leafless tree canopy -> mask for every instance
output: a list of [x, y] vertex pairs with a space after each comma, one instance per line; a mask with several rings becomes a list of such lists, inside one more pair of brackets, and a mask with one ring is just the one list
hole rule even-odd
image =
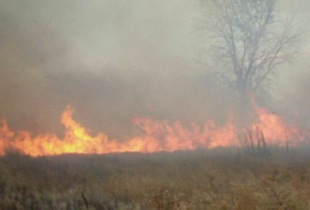
[[221, 70], [217, 69], [216, 75], [221, 77], [228, 84], [236, 90], [240, 95], [242, 102], [245, 102], [249, 94], [259, 95], [261, 96], [266, 93], [269, 86], [274, 82], [271, 77], [272, 73], [278, 65], [288, 61], [294, 53], [292, 45], [299, 38], [300, 32], [292, 28], [291, 21], [275, 13], [276, 0], [211, 0], [216, 12], [216, 19], [215, 24], [212, 28], [214, 38], [211, 50], [214, 60], [218, 63]]

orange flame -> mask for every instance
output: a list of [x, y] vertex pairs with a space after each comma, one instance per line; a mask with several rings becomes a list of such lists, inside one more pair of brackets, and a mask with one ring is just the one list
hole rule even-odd
[[259, 118], [259, 122], [252, 124], [252, 129], [254, 130], [258, 128], [263, 132], [265, 137], [268, 141], [268, 143], [281, 145], [285, 145], [287, 141], [291, 141], [294, 140], [292, 143], [296, 144], [303, 140], [304, 140], [304, 136], [299, 129], [291, 125], [287, 125], [282, 118], [272, 113], [271, 113], [264, 109], [256, 107], [257, 108], [255, 108]]
[[[0, 155], [5, 155], [8, 150], [13, 150], [25, 154], [33, 156], [46, 156], [72, 153], [85, 154], [101, 154], [121, 152], [149, 152], [147, 153], [162, 151], [193, 150], [199, 147], [206, 148], [238, 146], [238, 142], [235, 135], [238, 130], [230, 120], [225, 126], [218, 126], [211, 120], [206, 122], [204, 126], [200, 126], [194, 123], [188, 128], [184, 127], [181, 122], [177, 122], [170, 124], [166, 121], [156, 122], [149, 119], [141, 118], [137, 118], [132, 121], [143, 130], [145, 134], [128, 140], [123, 142], [108, 138], [103, 132], [93, 136], [82, 126], [72, 118], [73, 114], [73, 109], [68, 105], [61, 117], [61, 122], [64, 126], [66, 130], [64, 137], [61, 139], [54, 134], [50, 133], [34, 136], [29, 131], [22, 131], [15, 133], [11, 130], [5, 120], [0, 121]], [[263, 132], [267, 142], [277, 143], [282, 144], [289, 139], [292, 139], [299, 135], [298, 129], [286, 125], [281, 118], [263, 109], [257, 109], [259, 120], [251, 126], [254, 131], [257, 127]]]

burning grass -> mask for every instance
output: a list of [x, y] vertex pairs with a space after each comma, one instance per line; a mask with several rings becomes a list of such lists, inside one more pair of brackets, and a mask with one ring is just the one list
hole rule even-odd
[[256, 142], [262, 149], [266, 149], [265, 144], [276, 144], [284, 147], [290, 140], [294, 147], [306, 143], [308, 134], [294, 126], [286, 123], [282, 117], [260, 108], [255, 108], [255, 120], [247, 126], [246, 132], [243, 132], [246, 128], [237, 126], [233, 120], [229, 120], [220, 126], [211, 119], [207, 120], [204, 124], [191, 123], [188, 127], [178, 121], [170, 124], [167, 120], [161, 121], [154, 121], [150, 119], [142, 118], [136, 118], [132, 121], [141, 129], [141, 134], [123, 141], [110, 138], [105, 134], [101, 132], [93, 136], [89, 130], [73, 119], [74, 109], [68, 105], [62, 114], [61, 121], [65, 129], [64, 135], [60, 137], [53, 133], [40, 134], [35, 136], [29, 131], [12, 131], [5, 120], [0, 121], [0, 155], [5, 155], [7, 150], [14, 150], [26, 155], [35, 157], [76, 153], [81, 154], [102, 154], [128, 152], [138, 152], [149, 153], [165, 151], [170, 152], [181, 150], [194, 150], [198, 148], [210, 149], [217, 147], [243, 146]]
[[309, 153], [269, 147], [270, 155], [266, 156], [251, 156], [235, 148], [206, 150], [186, 152], [143, 154], [139, 153], [129, 153], [102, 155], [69, 155], [34, 158], [14, 153], [9, 154], [0, 158], [0, 203], [1, 209], [87, 209], [151, 209], [158, 210], [191, 209], [195, 210], [204, 209], [234, 209], [238, 210], [251, 209], [309, 209], [310, 182]]

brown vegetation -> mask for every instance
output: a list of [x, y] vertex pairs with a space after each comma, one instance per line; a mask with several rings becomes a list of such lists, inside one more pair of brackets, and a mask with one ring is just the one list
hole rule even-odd
[[233, 209], [240, 210], [267, 209], [274, 210], [295, 209], [301, 210], [310, 208], [310, 173], [307, 155], [302, 157], [302, 152], [287, 151], [286, 148], [269, 148], [269, 156], [250, 156], [235, 148], [204, 151], [148, 154], [133, 153], [129, 154], [91, 155], [84, 156], [78, 155], [70, 155], [53, 157], [33, 158], [12, 153], [0, 159], [0, 209], [13, 210], [33, 209], [82, 210], [142, 209], [171, 210], [202, 210]]

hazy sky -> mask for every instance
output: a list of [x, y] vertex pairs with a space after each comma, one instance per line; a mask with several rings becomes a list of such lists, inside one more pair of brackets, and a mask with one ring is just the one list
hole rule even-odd
[[[130, 123], [131, 117], [142, 116], [158, 119], [177, 119], [202, 121], [208, 118], [222, 118], [229, 103], [234, 103], [230, 93], [214, 87], [213, 83], [208, 77], [203, 66], [198, 63], [201, 52], [208, 47], [202, 28], [203, 18], [209, 17], [199, 6], [199, 0], [93, 0], [89, 1], [81, 0], [66, 1], [60, 0], [0, 0], [0, 98], [1, 104], [0, 115], [8, 119], [12, 126], [19, 129], [30, 129], [36, 132], [62, 129], [58, 118], [68, 102], [73, 104], [77, 111], [76, 118], [94, 131], [102, 130], [113, 136], [122, 138], [135, 132]], [[307, 84], [309, 62], [305, 53], [293, 65], [285, 68], [283, 75], [279, 77], [280, 100], [288, 102], [288, 97], [296, 96], [296, 91], [308, 93], [305, 87], [296, 83]], [[290, 1], [279, 0], [281, 9], [298, 15], [299, 20], [310, 18], [308, 14], [310, 2], [306, 0]], [[307, 52], [307, 46], [302, 50]]]

